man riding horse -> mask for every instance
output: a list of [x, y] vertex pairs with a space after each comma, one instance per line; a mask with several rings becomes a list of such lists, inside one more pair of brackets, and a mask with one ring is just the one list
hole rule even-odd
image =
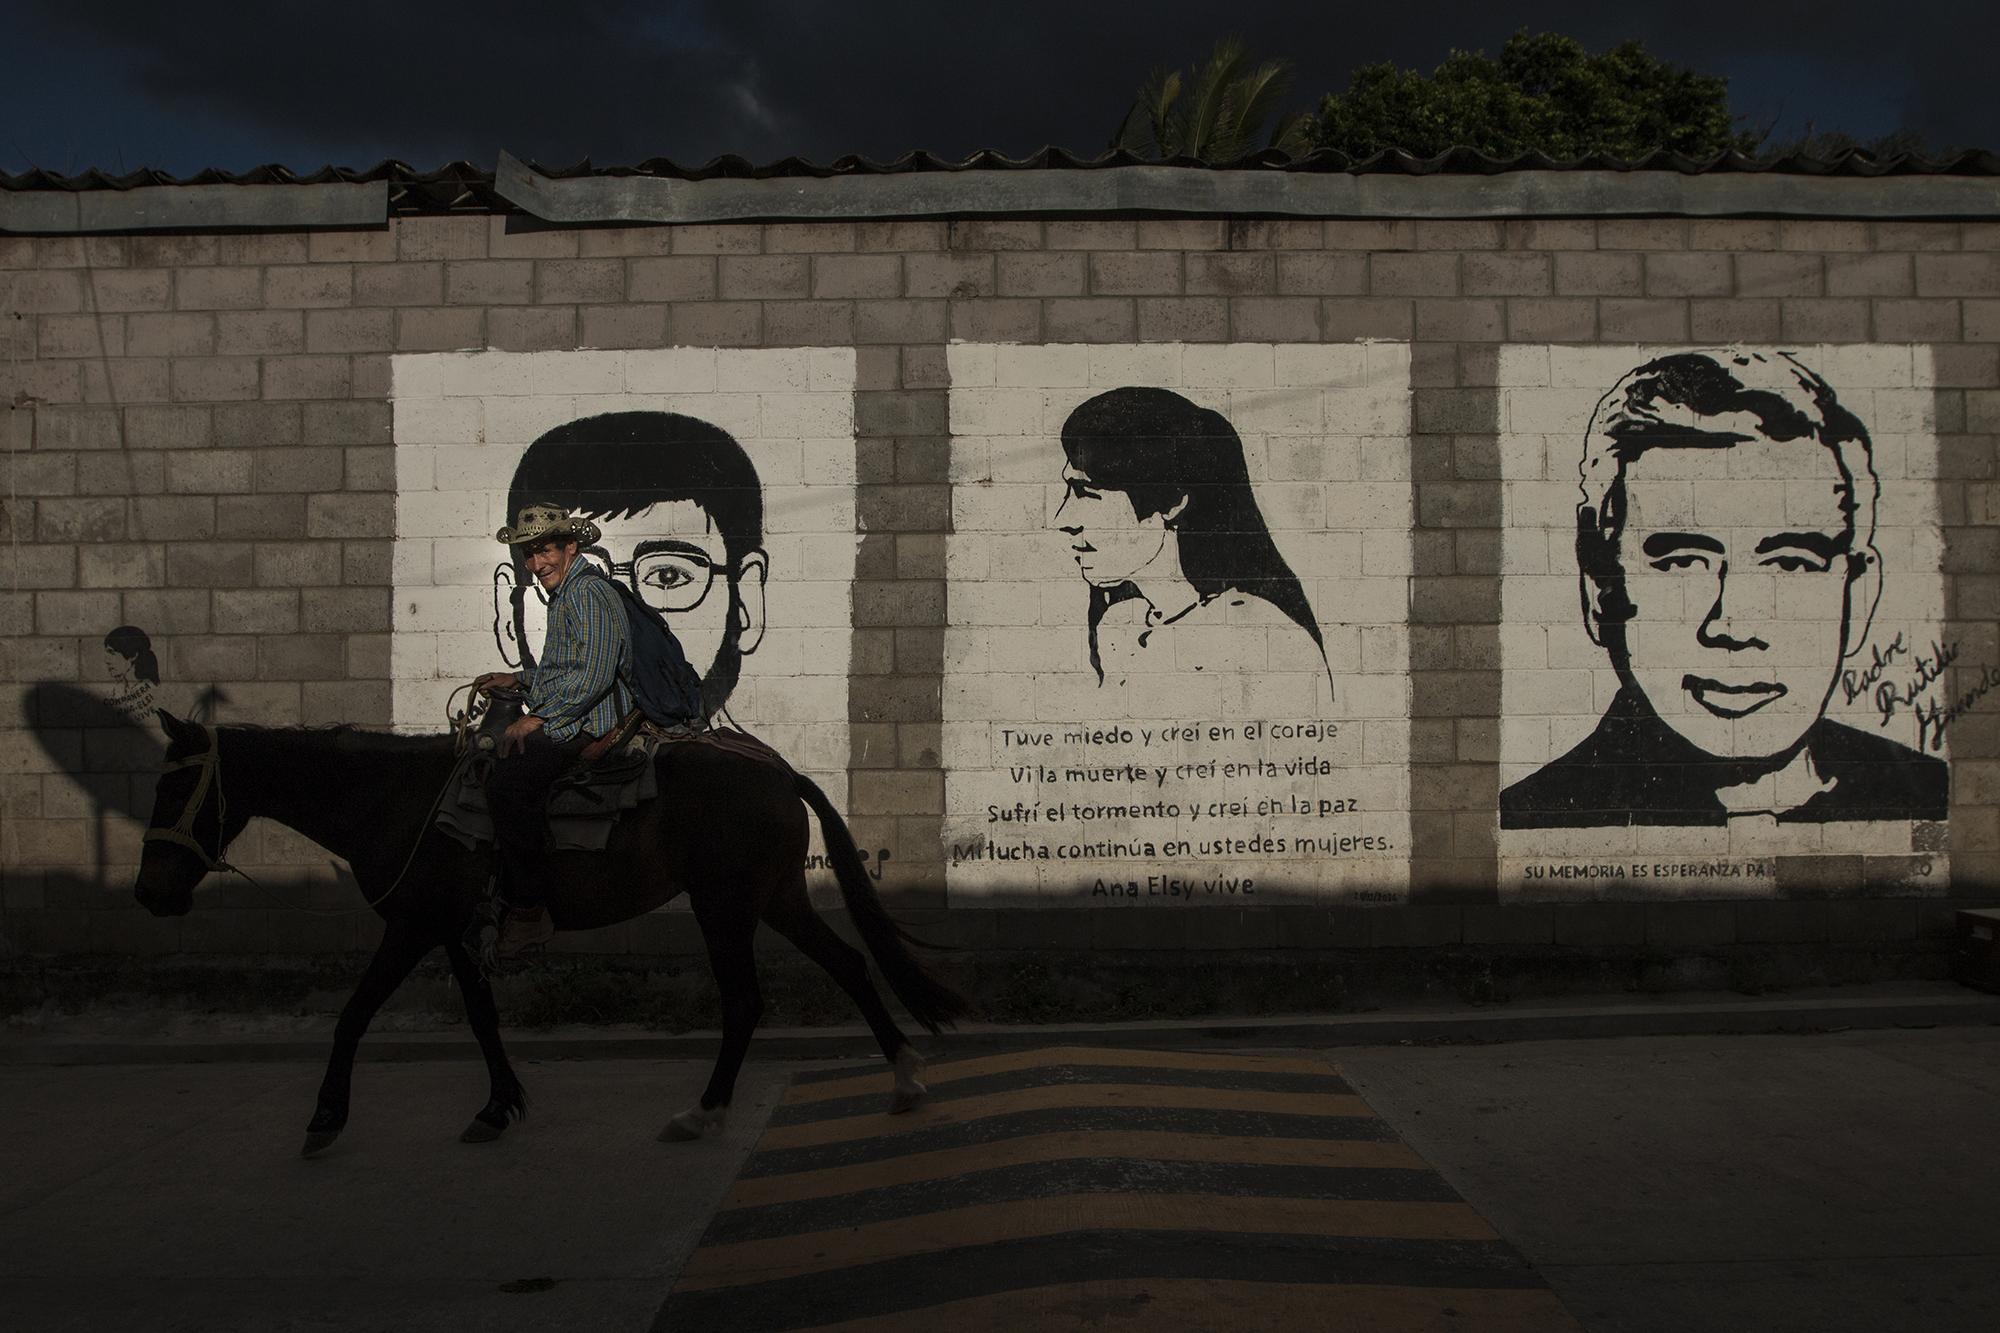
[[[618, 821], [602, 851], [546, 850], [547, 791], [596, 738], [616, 737], [635, 716], [690, 736], [706, 729], [705, 686], [735, 674], [718, 654], [698, 682], [667, 626], [644, 615], [652, 601], [612, 585], [596, 563], [664, 596], [692, 563], [655, 560], [641, 572], [642, 550], [614, 563], [596, 524], [546, 500], [523, 505], [497, 539], [520, 552], [549, 607], [543, 652], [526, 671], [483, 675], [474, 685], [483, 692], [510, 685], [527, 689], [527, 713], [506, 728], [487, 785], [508, 908], [500, 947], [513, 954], [561, 929], [587, 931], [633, 919], [686, 894], [705, 943], [721, 1002], [722, 1040], [701, 1102], [669, 1120], [662, 1139], [693, 1139], [720, 1131], [749, 1042], [763, 1014], [754, 938], [765, 923], [823, 968], [857, 1005], [895, 1072], [889, 1110], [906, 1111], [924, 1095], [921, 1060], [869, 979], [868, 956], [913, 1018], [934, 1034], [969, 1010], [964, 996], [932, 974], [908, 946], [917, 943], [883, 908], [844, 819], [822, 789], [749, 736], [710, 731], [710, 743], [663, 743], [652, 760], [659, 786], [679, 793], [675, 802], [647, 801]], [[308, 837], [351, 866], [363, 903], [384, 925], [375, 953], [340, 1017], [303, 1153], [324, 1152], [347, 1126], [355, 1052], [376, 1012], [425, 956], [444, 948], [489, 1072], [489, 1098], [461, 1138], [489, 1143], [525, 1112], [525, 1093], [503, 1050], [492, 984], [463, 937], [491, 868], [486, 852], [439, 832], [433, 795], [454, 783], [462, 763], [455, 737], [383, 735], [362, 730], [200, 726], [158, 713], [169, 742], [134, 894], [156, 916], [182, 916], [194, 907], [196, 886], [212, 871], [239, 873], [223, 857], [253, 818], [267, 818]], [[816, 817], [843, 906], [868, 955], [842, 940], [817, 913], [807, 892], [808, 809]], [[762, 576], [762, 552], [731, 551], [729, 568]], [[755, 508], [734, 541], [755, 541]], [[748, 626], [734, 588], [730, 621]]]
[[579, 551], [598, 542], [599, 527], [547, 501], [523, 505], [513, 526], [498, 530], [497, 541], [520, 550], [523, 562], [548, 601], [545, 640], [532, 665], [515, 672], [487, 673], [474, 682], [479, 694], [503, 688], [526, 690], [525, 711], [505, 729], [484, 786], [498, 850], [500, 899], [507, 904], [495, 953], [508, 958], [554, 937], [545, 902], [547, 828], [544, 812], [551, 787], [593, 741], [613, 733], [630, 708], [631, 650], [624, 607], [607, 577]]

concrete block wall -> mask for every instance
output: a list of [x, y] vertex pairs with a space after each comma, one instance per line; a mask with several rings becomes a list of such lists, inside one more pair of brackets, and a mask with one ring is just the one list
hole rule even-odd
[[1271, 912], [1215, 911], [1198, 928], [1110, 915], [1086, 925], [1031, 903], [965, 930], [1111, 947], [1296, 944], [1329, 932], [1391, 948], [1518, 940], [1543, 946], [1676, 948], [1846, 934], [1913, 942], [1937, 930], [1951, 901], [1990, 898], [2000, 880], [2000, 712], [1977, 699], [1950, 727], [1951, 811], [1932, 836], [1950, 877], [1916, 884], [1879, 872], [1866, 855], [1779, 857], [1771, 889], [1748, 897], [1693, 889], [1689, 901], [1516, 903], [1502, 890], [1496, 808], [1503, 784], [1504, 351], [1521, 346], [1892, 345], [1922, 348], [1929, 361], [1942, 634], [1961, 647], [1936, 697], [1976, 694], [2000, 661], [2000, 501], [1993, 444], [2000, 431], [2000, 224], [1945, 221], [1590, 219], [1435, 221], [1097, 218], [549, 228], [502, 216], [404, 217], [367, 231], [0, 238], [0, 671], [20, 706], [0, 723], [0, 926], [9, 948], [39, 955], [318, 952], [365, 944], [367, 922], [290, 911], [349, 905], [343, 869], [296, 834], [256, 825], [231, 854], [285, 901], [240, 883], [213, 882], [192, 917], [156, 922], [129, 899], [159, 744], [121, 717], [102, 639], [116, 626], [143, 627], [159, 662], [158, 704], [230, 723], [390, 726], [397, 491], [391, 359], [438, 352], [852, 347], [856, 560], [851, 588], [846, 805], [860, 845], [891, 850], [880, 885], [906, 911], [965, 907], [946, 896], [946, 690], [953, 504], [952, 344], [1088, 346], [1395, 343], [1408, 345], [1407, 742], [1409, 853], [1391, 904], [1288, 906], [1280, 939]]

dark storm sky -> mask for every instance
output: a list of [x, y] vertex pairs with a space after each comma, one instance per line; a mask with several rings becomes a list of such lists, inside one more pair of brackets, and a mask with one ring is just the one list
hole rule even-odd
[[2000, 147], [2000, 104], [1991, 73], [2000, 6], [1947, 0], [1627, 3], [1574, 0], [1497, 5], [1488, 0], [1347, 4], [1334, 0], [1149, 0], [1142, 4], [1073, 0], [652, 0], [574, 0], [560, 6], [512, 1], [332, 0], [247, 6], [236, 0], [14, 0], [0, 95], [0, 170], [242, 169], [275, 161], [305, 172], [326, 163], [362, 167], [393, 157], [425, 169], [459, 157], [490, 168], [501, 148], [551, 165], [631, 163], [659, 155], [694, 164], [727, 152], [763, 162], [794, 154], [822, 162], [850, 152], [888, 160], [917, 147], [955, 157], [986, 147], [1019, 156], [1050, 143], [1091, 154], [1102, 149], [1150, 67], [1191, 64], [1225, 32], [1239, 33], [1256, 53], [1295, 61], [1297, 106], [1342, 87], [1351, 68], [1384, 59], [1429, 71], [1452, 46], [1495, 52], [1516, 27], [1567, 32], [1595, 50], [1631, 37], [1666, 59], [1730, 77], [1733, 108], [1760, 127], [1839, 129], [1863, 138], [1909, 127], [1939, 146]]

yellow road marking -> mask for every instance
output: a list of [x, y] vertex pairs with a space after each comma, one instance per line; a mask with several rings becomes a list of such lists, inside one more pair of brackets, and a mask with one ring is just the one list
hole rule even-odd
[[1464, 1203], [1243, 1198], [1203, 1195], [1100, 1193], [1007, 1202], [947, 1210], [859, 1226], [698, 1248], [683, 1271], [680, 1290], [694, 1290], [774, 1280], [891, 1258], [1067, 1233], [1118, 1230], [1217, 1232], [1427, 1240], [1491, 1241], [1497, 1237], [1485, 1220]]
[[1175, 1109], [1334, 1117], [1373, 1117], [1373, 1110], [1358, 1096], [1350, 1094], [1266, 1092], [1215, 1088], [1094, 1083], [1064, 1084], [1011, 1090], [945, 1102], [928, 1103], [901, 1115], [874, 1112], [767, 1129], [756, 1151], [807, 1147], [874, 1137], [889, 1138], [919, 1130], [1021, 1112], [1064, 1108], [1081, 1112], [1109, 1108]]
[[1578, 1326], [1552, 1291], [1544, 1289], [1465, 1289], [1187, 1279], [1122, 1279], [1032, 1288], [944, 1302], [917, 1309], [819, 1326], [801, 1333], [935, 1333], [939, 1329], [1143, 1329], [1147, 1333], [1209, 1333], [1220, 1328], [1236, 1333], [1292, 1333], [1309, 1329], [1352, 1328], [1391, 1333], [1576, 1333]]
[[1097, 1157], [1121, 1159], [1298, 1167], [1430, 1169], [1425, 1161], [1402, 1143], [1352, 1140], [1319, 1140], [1187, 1134], [1161, 1131], [1082, 1131], [1027, 1135], [985, 1144], [922, 1152], [884, 1160], [738, 1180], [722, 1207], [739, 1208], [827, 1197], [881, 1187], [946, 1178], [1013, 1165]]
[[[968, 1078], [1059, 1065], [1174, 1069], [1186, 1071], [1285, 1073], [1331, 1076], [1334, 1071], [1325, 1060], [1312, 1057], [1265, 1057], [1212, 1053], [1059, 1047], [1007, 1053], [930, 1065], [923, 1076], [926, 1083], [941, 1084]], [[891, 1090], [892, 1075], [886, 1068], [859, 1073], [847, 1078], [793, 1085], [784, 1098], [784, 1104], [797, 1105]]]

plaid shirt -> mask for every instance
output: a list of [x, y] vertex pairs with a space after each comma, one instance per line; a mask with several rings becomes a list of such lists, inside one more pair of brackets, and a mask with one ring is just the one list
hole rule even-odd
[[584, 732], [595, 738], [610, 733], [631, 705], [625, 681], [631, 673], [631, 655], [624, 609], [617, 592], [605, 577], [584, 560], [578, 558], [549, 600], [546, 639], [535, 666], [516, 673], [529, 692], [527, 711], [543, 719], [546, 735], [555, 742], [567, 741]]

